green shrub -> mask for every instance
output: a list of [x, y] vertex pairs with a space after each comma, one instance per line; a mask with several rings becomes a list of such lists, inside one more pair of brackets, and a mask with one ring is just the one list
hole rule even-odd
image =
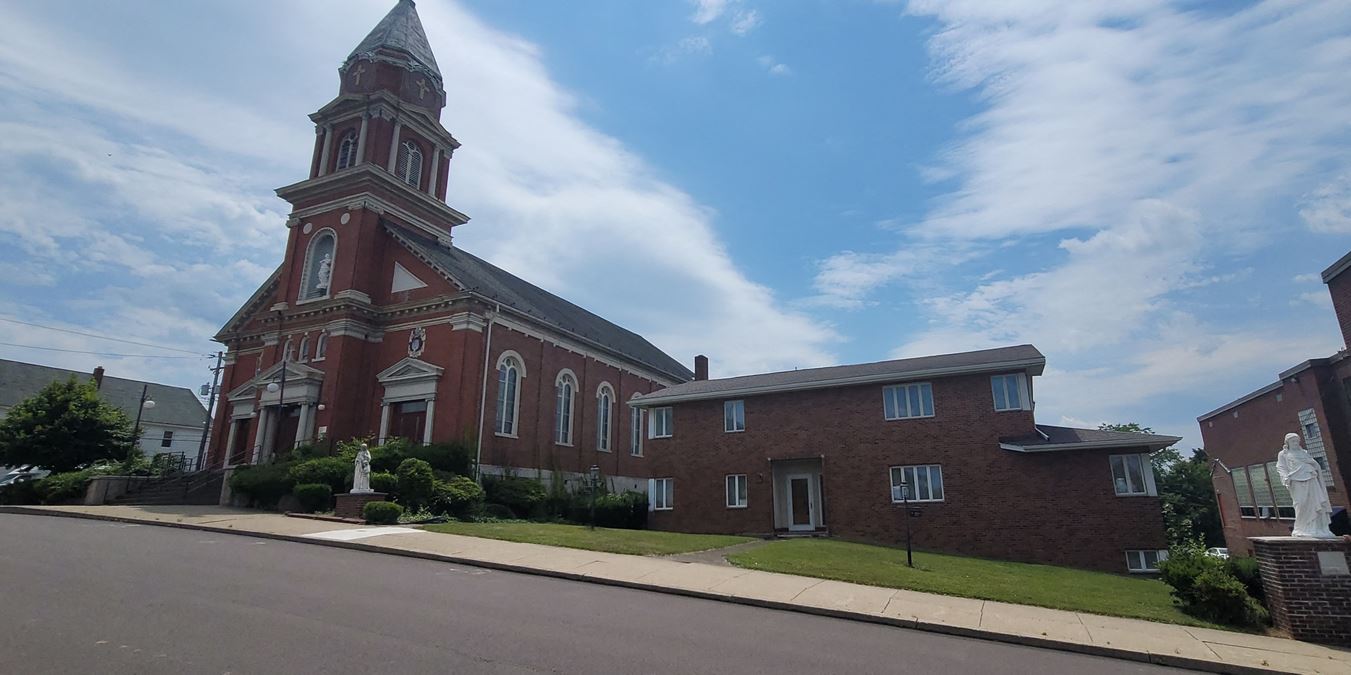
[[35, 482], [34, 491], [44, 504], [55, 504], [83, 497], [88, 483], [92, 477], [91, 470], [83, 470], [51, 474]]
[[363, 516], [368, 524], [383, 525], [397, 524], [403, 512], [403, 507], [392, 502], [382, 501], [367, 502], [363, 508]]
[[407, 507], [414, 510], [421, 509], [427, 505], [432, 496], [435, 485], [435, 480], [431, 466], [425, 461], [413, 458], [409, 458], [400, 463], [396, 472], [398, 492], [401, 502]]
[[243, 466], [235, 469], [230, 479], [230, 488], [241, 496], [252, 506], [263, 508], [274, 508], [280, 498], [290, 493], [296, 482], [290, 476], [291, 463], [277, 463], [268, 465]]
[[373, 472], [370, 477], [370, 485], [372, 490], [389, 495], [397, 493], [397, 478], [393, 473], [385, 472]]
[[1254, 557], [1231, 557], [1226, 562], [1226, 570], [1244, 585], [1251, 596], [1260, 602], [1265, 602], [1265, 595], [1258, 563]]
[[380, 446], [370, 447], [372, 458], [371, 463], [372, 471], [395, 472], [402, 462], [411, 456], [409, 452], [412, 447], [407, 440], [400, 438], [395, 438]]
[[517, 518], [527, 518], [540, 515], [547, 495], [545, 488], [536, 480], [528, 478], [505, 476], [485, 480], [484, 487], [488, 501], [507, 506]]
[[483, 517], [501, 520], [512, 520], [516, 518], [514, 514], [510, 508], [504, 505], [495, 503], [489, 503], [484, 505], [482, 512]]
[[296, 484], [307, 484], [320, 483], [328, 485], [333, 493], [339, 493], [349, 490], [352, 484], [354, 465], [350, 462], [346, 462], [338, 457], [323, 457], [299, 462], [290, 468], [289, 478]]
[[0, 505], [35, 505], [41, 503], [41, 499], [36, 490], [36, 481], [29, 480], [14, 483], [4, 486], [0, 486]]
[[477, 483], [466, 477], [460, 476], [448, 481], [436, 481], [428, 509], [434, 513], [451, 515], [463, 519], [476, 514], [482, 506], [484, 498], [484, 491]]
[[1199, 545], [1174, 546], [1167, 559], [1159, 563], [1162, 580], [1173, 588], [1172, 593], [1183, 611], [1204, 620], [1241, 626], [1257, 626], [1266, 620], [1266, 611], [1258, 601], [1252, 597], [1244, 583], [1231, 574], [1225, 560], [1207, 554]]
[[330, 485], [322, 483], [306, 483], [296, 485], [293, 490], [293, 494], [299, 503], [301, 511], [307, 513], [328, 510], [332, 505], [333, 491]]
[[297, 446], [290, 450], [289, 457], [294, 460], [299, 461], [328, 457], [330, 456], [327, 448], [321, 445], [307, 444], [303, 444]]
[[642, 529], [646, 527], [648, 512], [648, 500], [645, 494], [633, 491], [627, 491], [620, 494], [598, 495], [596, 505], [596, 525], [604, 527], [634, 529]]
[[1173, 588], [1173, 595], [1184, 605], [1188, 602], [1195, 580], [1203, 573], [1210, 570], [1223, 569], [1223, 560], [1206, 554], [1204, 549], [1197, 546], [1175, 546], [1170, 551], [1167, 559], [1159, 563], [1161, 580]]
[[420, 446], [409, 446], [405, 451], [405, 456], [424, 460], [429, 463], [434, 470], [448, 472], [462, 476], [469, 476], [474, 474], [474, 449], [464, 442], [452, 442], [450, 443], [436, 443]]

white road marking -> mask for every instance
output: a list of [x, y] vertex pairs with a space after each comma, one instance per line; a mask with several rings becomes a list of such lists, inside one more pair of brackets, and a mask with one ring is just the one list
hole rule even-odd
[[350, 541], [384, 535], [397, 534], [406, 534], [423, 532], [422, 530], [400, 527], [375, 527], [371, 528], [361, 528], [329, 531], [309, 534], [303, 536], [310, 538], [340, 541]]

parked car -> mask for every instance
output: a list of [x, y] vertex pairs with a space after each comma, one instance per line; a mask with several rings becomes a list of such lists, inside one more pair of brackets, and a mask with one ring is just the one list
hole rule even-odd
[[1230, 557], [1228, 549], [1223, 547], [1213, 547], [1206, 550], [1207, 555], [1223, 559], [1227, 559]]
[[49, 471], [43, 470], [31, 465], [24, 465], [11, 469], [0, 478], [0, 487], [7, 486], [16, 483], [41, 479], [49, 475]]

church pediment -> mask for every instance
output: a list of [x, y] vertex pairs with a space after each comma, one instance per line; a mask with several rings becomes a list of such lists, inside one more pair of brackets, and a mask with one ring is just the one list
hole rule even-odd
[[[289, 383], [307, 381], [323, 381], [324, 371], [293, 361], [286, 361], [277, 363], [258, 374], [253, 380], [254, 384], [273, 382], [280, 382], [283, 378]], [[285, 366], [285, 378], [281, 375], [283, 366]]]
[[378, 381], [386, 384], [396, 382], [425, 379], [438, 379], [444, 369], [416, 358], [406, 357], [383, 371], [376, 376]]

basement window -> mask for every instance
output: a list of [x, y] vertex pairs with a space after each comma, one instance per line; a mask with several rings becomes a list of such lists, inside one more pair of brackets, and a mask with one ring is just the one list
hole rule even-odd
[[1128, 570], [1133, 573], [1151, 573], [1159, 571], [1158, 563], [1168, 558], [1168, 550], [1126, 550], [1126, 557]]

